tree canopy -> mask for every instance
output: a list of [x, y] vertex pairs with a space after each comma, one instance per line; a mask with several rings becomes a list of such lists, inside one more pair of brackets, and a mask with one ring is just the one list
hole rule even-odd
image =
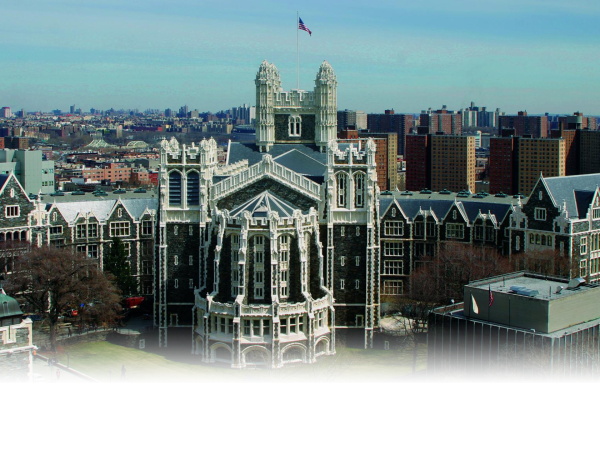
[[112, 244], [109, 251], [104, 257], [104, 270], [111, 273], [115, 277], [117, 285], [121, 291], [123, 295], [128, 296], [137, 292], [137, 284], [135, 278], [133, 277], [130, 265], [130, 258], [126, 249], [125, 245], [121, 239], [117, 238], [113, 238]]

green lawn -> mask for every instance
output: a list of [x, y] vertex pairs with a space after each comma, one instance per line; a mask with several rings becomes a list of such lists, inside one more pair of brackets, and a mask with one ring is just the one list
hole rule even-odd
[[[155, 382], [166, 381], [191, 382], [209, 380], [242, 382], [246, 381], [293, 382], [303, 381], [318, 382], [358, 382], [362, 381], [377, 382], [392, 382], [412, 373], [413, 351], [385, 350], [367, 350], [344, 348], [338, 349], [336, 355], [320, 358], [316, 364], [297, 364], [277, 370], [257, 370], [247, 369], [239, 371], [226, 367], [200, 363], [200, 358], [189, 355], [177, 357], [165, 356], [140, 350], [128, 348], [106, 342], [93, 342], [65, 346], [58, 354], [58, 361], [67, 365], [67, 351], [69, 351], [70, 367], [103, 382], [120, 381], [122, 365], [126, 370], [125, 381], [130, 382]], [[422, 345], [418, 355], [417, 364], [417, 371], [425, 369], [426, 355], [426, 347]]]

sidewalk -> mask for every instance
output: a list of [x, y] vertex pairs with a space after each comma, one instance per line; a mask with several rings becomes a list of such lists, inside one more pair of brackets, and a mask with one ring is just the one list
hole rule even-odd
[[[34, 377], [37, 373], [42, 377], [37, 380], [41, 382], [62, 383], [92, 383], [97, 381], [92, 378], [87, 376], [67, 367], [63, 364], [56, 364], [49, 367], [46, 357], [39, 355], [34, 357], [33, 366]], [[58, 370], [60, 374], [57, 373]]]

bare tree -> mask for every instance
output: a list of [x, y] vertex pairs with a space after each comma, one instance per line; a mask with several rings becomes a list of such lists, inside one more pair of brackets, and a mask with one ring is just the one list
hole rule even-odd
[[511, 261], [513, 270], [524, 270], [546, 276], [555, 276], [569, 279], [573, 276], [578, 276], [578, 260], [574, 260], [567, 256], [561, 255], [559, 251], [550, 249], [546, 250], [530, 249], [525, 252], [512, 256]]
[[109, 275], [105, 275], [99, 268], [96, 261], [80, 254], [74, 253], [69, 249], [63, 249], [50, 246], [46, 247], [32, 247], [29, 252], [19, 255], [15, 258], [13, 271], [6, 275], [6, 291], [28, 306], [29, 310], [33, 311], [47, 319], [49, 327], [51, 349], [56, 350], [57, 328], [59, 317], [71, 310], [77, 310], [83, 319], [112, 323], [117, 320], [120, 310], [120, 293]]
[[506, 273], [511, 271], [511, 266], [507, 258], [503, 257], [495, 248], [448, 242], [441, 245], [438, 253], [434, 256], [427, 256], [418, 261], [418, 265], [410, 274], [410, 291], [408, 295], [395, 301], [395, 309], [401, 313], [395, 316], [397, 325], [407, 345], [413, 345], [413, 369], [416, 369], [416, 364], [419, 344], [423, 339], [425, 333], [430, 312], [435, 308], [450, 304], [452, 300], [459, 302], [463, 299], [463, 287], [473, 281]]

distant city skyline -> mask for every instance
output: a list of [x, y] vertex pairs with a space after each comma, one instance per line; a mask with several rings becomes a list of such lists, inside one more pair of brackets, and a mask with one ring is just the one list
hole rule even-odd
[[595, 56], [600, 3], [590, 0], [580, 0], [576, 6], [561, 1], [507, 0], [501, 4], [471, 0], [430, 1], [425, 8], [409, 1], [382, 0], [370, 5], [363, 2], [269, 1], [249, 3], [236, 0], [223, 4], [173, 0], [167, 5], [159, 0], [127, 1], [23, 0], [2, 5], [6, 17], [19, 17], [23, 20], [6, 21], [3, 36], [3, 80], [0, 84], [0, 106], [9, 106], [14, 111], [68, 109], [73, 104], [82, 109], [155, 109], [178, 108], [184, 104], [201, 111], [216, 111], [255, 101], [253, 78], [263, 58], [279, 67], [285, 91], [296, 87], [296, 9], [301, 6], [300, 15], [313, 33], [300, 32], [300, 89], [312, 90], [319, 65], [326, 59], [332, 64], [339, 81], [338, 108], [378, 112], [392, 108], [397, 112], [418, 112], [429, 107], [437, 109], [444, 104], [454, 111], [470, 106], [470, 102], [512, 114], [525, 109], [531, 114], [568, 114], [578, 110], [587, 115], [600, 115], [598, 77], [600, 62]]

